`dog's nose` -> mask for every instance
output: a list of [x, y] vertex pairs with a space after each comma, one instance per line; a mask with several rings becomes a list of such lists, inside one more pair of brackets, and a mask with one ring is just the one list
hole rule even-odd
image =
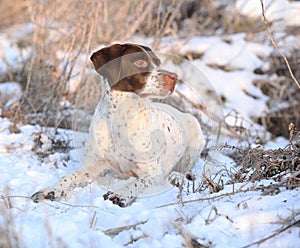
[[176, 83], [178, 77], [177, 74], [173, 73], [169, 73], [169, 72], [165, 74], [164, 77], [167, 82], [172, 84]]
[[178, 77], [177, 74], [173, 73], [168, 73], [166, 76], [170, 78], [172, 80], [176, 81]]
[[168, 72], [164, 74], [163, 73], [164, 83], [164, 88], [168, 91], [173, 92], [175, 88], [176, 82], [178, 77], [177, 74], [169, 72]]

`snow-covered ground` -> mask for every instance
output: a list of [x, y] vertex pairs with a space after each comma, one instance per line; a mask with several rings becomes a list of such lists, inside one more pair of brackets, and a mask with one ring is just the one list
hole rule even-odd
[[[272, 187], [274, 180], [226, 184], [230, 179], [226, 175], [222, 178], [225, 188], [216, 193], [211, 193], [207, 190], [192, 193], [193, 187], [185, 182], [181, 190], [175, 187], [165, 192], [149, 197], [142, 197], [126, 208], [121, 208], [101, 198], [106, 191], [96, 184], [76, 189], [72, 197], [60, 202], [45, 202], [38, 204], [33, 203], [30, 197], [36, 191], [53, 184], [62, 176], [74, 171], [82, 166], [78, 153], [82, 144], [73, 141], [77, 134], [71, 130], [59, 129], [56, 135], [53, 129], [30, 125], [14, 125], [10, 120], [0, 117], [0, 226], [7, 227], [7, 236], [15, 232], [19, 238], [19, 247], [168, 247], [299, 247], [300, 235], [299, 225], [284, 229], [294, 221], [299, 220], [300, 202], [299, 188], [289, 190], [282, 187]], [[266, 112], [268, 97], [252, 84], [253, 80], [266, 78], [253, 72], [257, 68], [268, 69], [268, 64], [261, 59], [274, 51], [271, 46], [261, 42], [249, 41], [245, 34], [241, 33], [221, 37], [210, 37], [196, 36], [186, 42], [167, 40], [162, 42], [161, 51], [166, 52], [176, 49], [182, 55], [190, 52], [203, 54], [200, 59], [196, 59], [183, 70], [190, 73], [195, 66], [206, 78], [207, 87], [214, 90], [213, 96], [223, 96], [226, 100], [224, 105], [217, 106], [225, 115], [234, 109], [246, 120], [258, 129], [263, 128], [251, 123], [251, 118]], [[7, 60], [10, 64], [17, 56], [18, 50], [13, 43], [13, 39], [4, 34], [0, 34]], [[234, 170], [235, 164], [232, 159], [219, 153], [213, 175], [221, 169]], [[288, 141], [280, 137], [275, 140], [268, 140], [266, 147], [284, 147]], [[209, 109], [209, 97], [202, 92], [198, 92], [201, 102]], [[197, 88], [196, 82], [191, 82], [186, 78], [188, 87], [178, 86], [178, 90], [183, 92], [188, 88]], [[200, 159], [195, 168], [195, 174], [201, 174], [205, 159]], [[284, 40], [294, 44], [300, 43], [299, 37], [289, 36]], [[5, 71], [6, 65], [0, 58], [0, 72]], [[224, 138], [230, 144], [236, 143], [233, 137]], [[249, 15], [254, 4], [244, 9]], [[3, 96], [6, 92], [1, 87], [0, 92]], [[225, 66], [231, 70], [221, 70]], [[0, 248], [1, 242], [5, 238], [0, 236]], [[202, 183], [197, 181], [196, 187]], [[214, 181], [218, 182], [218, 175]]]
[[[225, 185], [224, 189], [217, 193], [210, 194], [206, 191], [198, 193], [188, 193], [192, 186], [185, 186], [182, 193], [176, 188], [154, 196], [139, 199], [129, 207], [123, 209], [104, 200], [100, 197], [106, 192], [95, 184], [75, 190], [74, 195], [69, 199], [59, 202], [46, 202], [39, 204], [33, 203], [29, 197], [34, 192], [46, 185], [51, 185], [61, 176], [75, 170], [81, 166], [75, 152], [64, 151], [62, 144], [61, 151], [51, 153], [51, 145], [72, 140], [72, 131], [60, 130], [54, 137], [50, 130], [46, 132], [42, 127], [28, 125], [18, 126], [19, 132], [14, 134], [10, 129], [12, 123], [5, 119], [1, 119], [0, 151], [1, 197], [1, 222], [4, 226], [13, 225], [20, 239], [21, 247], [137, 247], [189, 247], [190, 242], [198, 243], [205, 247], [242, 247], [267, 237], [288, 224], [295, 212], [299, 211], [299, 205], [300, 197], [299, 190], [288, 190], [280, 187], [280, 194], [265, 194], [262, 189], [267, 189], [272, 182], [267, 180], [254, 183], [239, 183], [232, 185]], [[261, 244], [260, 247], [296, 247], [299, 242], [299, 227], [294, 227]], [[231, 161], [229, 158], [223, 162], [230, 166]], [[9, 224], [5, 223], [5, 219], [11, 219]]]

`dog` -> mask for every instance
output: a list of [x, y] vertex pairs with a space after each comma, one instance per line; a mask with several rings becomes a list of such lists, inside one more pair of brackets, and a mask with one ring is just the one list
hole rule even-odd
[[83, 187], [93, 182], [97, 182], [108, 190], [103, 197], [122, 207], [130, 205], [136, 197], [146, 194], [147, 190], [151, 193], [151, 188], [167, 187], [175, 174], [183, 174], [189, 172], [197, 161], [205, 143], [199, 123], [195, 117], [189, 113], [184, 113], [169, 105], [152, 100], [155, 99], [164, 99], [173, 93], [178, 77], [175, 73], [160, 69], [160, 60], [149, 47], [129, 43], [124, 44], [115, 44], [100, 50], [92, 54], [91, 59], [95, 69], [104, 79], [102, 83], [102, 95], [101, 100], [96, 108], [89, 130], [89, 134], [85, 144], [84, 163], [83, 169], [61, 178], [59, 182], [53, 186], [33, 194], [31, 198], [35, 202], [39, 202], [45, 199], [58, 200], [69, 195], [75, 187]]

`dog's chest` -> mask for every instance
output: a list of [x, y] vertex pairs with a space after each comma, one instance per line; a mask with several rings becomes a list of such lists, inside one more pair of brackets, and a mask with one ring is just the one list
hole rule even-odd
[[183, 139], [181, 127], [170, 109], [164, 109], [162, 104], [158, 105], [149, 100], [141, 98], [132, 93], [110, 93], [105, 96], [97, 107], [94, 118], [93, 130], [95, 135], [98, 150], [103, 152], [103, 157], [109, 161], [115, 168], [123, 171], [134, 170], [138, 172], [146, 169], [139, 166], [145, 164], [152, 165], [146, 170], [157, 170], [156, 166], [161, 166], [166, 161], [174, 160], [175, 164], [181, 155], [181, 150], [185, 142]]

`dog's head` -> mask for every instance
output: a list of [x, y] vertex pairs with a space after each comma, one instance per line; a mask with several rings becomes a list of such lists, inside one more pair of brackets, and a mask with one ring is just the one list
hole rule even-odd
[[171, 94], [174, 90], [177, 79], [177, 75], [168, 71], [159, 69], [160, 61], [151, 49], [145, 46], [126, 43], [128, 44], [115, 44], [109, 47], [104, 48], [92, 54], [91, 59], [97, 72], [107, 79], [112, 90], [129, 92], [133, 92], [142, 97], [151, 97], [158, 98], [165, 97]]

